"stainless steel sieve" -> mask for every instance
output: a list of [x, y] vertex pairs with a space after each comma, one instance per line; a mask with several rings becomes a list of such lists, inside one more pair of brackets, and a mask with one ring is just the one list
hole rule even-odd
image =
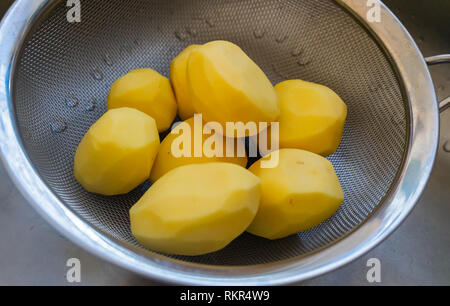
[[[0, 146], [4, 161], [15, 183], [34, 208], [59, 231], [78, 245], [107, 260], [146, 276], [173, 283], [219, 285], [269, 285], [304, 280], [338, 268], [370, 250], [395, 230], [413, 208], [427, 181], [433, 165], [438, 143], [439, 107], [426, 63], [410, 35], [395, 17], [381, 2], [360, 0], [170, 0], [138, 0], [134, 1], [104, 0], [81, 1], [81, 22], [67, 22], [67, 1], [35, 0], [17, 0], [2, 21], [0, 28]], [[170, 256], [145, 250], [132, 237], [129, 227], [128, 210], [149, 186], [145, 184], [126, 196], [105, 197], [88, 193], [75, 182], [72, 171], [74, 152], [84, 133], [106, 110], [106, 99], [111, 82], [133, 68], [151, 67], [168, 76], [170, 60], [189, 44], [207, 42], [216, 39], [230, 40], [241, 46], [266, 72], [274, 84], [285, 79], [299, 78], [327, 85], [336, 91], [348, 105], [349, 114], [340, 150], [330, 158], [338, 173], [347, 199], [334, 216], [314, 229], [282, 240], [270, 241], [244, 234], [223, 250], [209, 255], [193, 257]], [[372, 20], [369, 10], [380, 3], [380, 22]], [[428, 58], [430, 64], [448, 60], [448, 56]], [[441, 105], [442, 110], [450, 104], [447, 98]]]

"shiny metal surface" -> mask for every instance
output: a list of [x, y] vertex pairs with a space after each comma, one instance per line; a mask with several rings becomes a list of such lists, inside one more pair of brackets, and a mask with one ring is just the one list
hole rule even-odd
[[427, 63], [427, 64], [431, 65], [445, 63], [449, 63], [450, 61], [450, 54], [442, 54], [444, 55], [439, 55], [427, 57], [426, 56], [425, 60]]
[[440, 102], [439, 104], [439, 108], [440, 112], [443, 112], [447, 110], [450, 106], [450, 97], [447, 97], [447, 98]]
[[[442, 54], [444, 55], [440, 55], [428, 57], [424, 58], [428, 65], [433, 65], [446, 63], [450, 63], [450, 54]], [[450, 96], [442, 100], [439, 104], [439, 108], [440, 112], [442, 112], [446, 110], [450, 107]]]
[[[32, 168], [17, 139], [10, 142], [8, 137], [2, 138], [2, 150], [16, 176], [21, 176], [17, 179], [19, 185], [26, 186], [25, 193], [33, 198], [32, 202], [49, 220], [54, 225], [67, 235], [88, 249], [117, 263], [146, 275], [159, 276], [167, 280], [195, 283], [224, 283], [275, 284], [311, 277], [338, 267], [368, 250], [381, 240], [397, 226], [413, 206], [425, 183], [432, 165], [437, 144], [437, 106], [431, 83], [425, 64], [415, 46], [394, 18], [384, 8], [383, 15], [396, 31], [390, 29], [389, 33], [381, 28], [373, 27], [374, 31], [385, 44], [394, 58], [405, 85], [406, 92], [411, 103], [412, 123], [411, 149], [405, 163], [406, 167], [392, 196], [356, 231], [331, 247], [312, 255], [286, 263], [271, 265], [265, 267], [252, 267], [245, 269], [238, 269], [240, 273], [250, 273], [246, 276], [227, 275], [224, 270], [186, 265], [164, 267], [166, 259], [155, 257], [153, 261], [149, 261], [148, 257], [141, 258], [133, 251], [118, 245], [115, 241], [101, 235], [69, 210], [49, 191]], [[16, 31], [12, 31], [8, 41], [3, 35], [0, 39], [11, 52], [8, 57], [1, 54], [1, 69], [3, 78], [2, 83], [9, 85], [8, 73], [21, 31], [20, 26]], [[12, 120], [8, 90], [1, 92], [1, 113], [4, 124], [1, 135], [16, 138], [15, 130]], [[364, 9], [352, 1], [343, 1], [363, 17]], [[403, 40], [409, 40], [409, 44], [392, 41], [394, 34], [401, 35]], [[26, 9], [18, 1], [14, 9]], [[419, 87], [416, 82], [424, 81], [427, 86]], [[214, 273], [217, 277], [205, 275], [201, 273]], [[415, 73], [416, 78], [411, 80], [410, 73]], [[38, 6], [28, 11], [31, 15]], [[400, 46], [402, 52], [406, 51], [406, 55], [400, 53]], [[4, 22], [8, 25], [8, 17]], [[33, 180], [37, 180], [37, 186]]]
[[[47, 13], [37, 29], [28, 35], [17, 62], [12, 90], [17, 126], [29, 158], [42, 178], [66, 205], [97, 230], [131, 246], [139, 246], [130, 232], [128, 210], [144, 192], [144, 186], [125, 196], [113, 197], [101, 197], [86, 192], [74, 179], [72, 169], [73, 154], [84, 133], [106, 109], [105, 102], [110, 83], [134, 67], [151, 66], [167, 76], [171, 58], [190, 43], [226, 38], [239, 43], [266, 71], [274, 84], [286, 78], [298, 77], [328, 85], [337, 91], [345, 100], [350, 110], [340, 150], [330, 158], [340, 177], [346, 198], [340, 209], [333, 217], [312, 230], [280, 240], [268, 241], [249, 235], [242, 235], [226, 248], [212, 255], [193, 257], [173, 257], [184, 261], [217, 266], [248, 266], [275, 262], [304, 255], [336, 241], [358, 226], [378, 206], [394, 183], [407, 148], [407, 126], [409, 118], [401, 87], [390, 62], [371, 35], [363, 29], [355, 19], [333, 1], [321, 0], [286, 1], [284, 9], [279, 7], [277, 2], [257, 0], [253, 1], [225, 2], [219, 0], [173, 1], [136, 1], [125, 4], [122, 0], [95, 1], [83, 7], [84, 22], [74, 26], [65, 19], [66, 7], [61, 3]], [[255, 25], [251, 16], [264, 21], [264, 26], [270, 28], [278, 23], [280, 14], [284, 15], [283, 31], [269, 32], [262, 38], [247, 30]], [[205, 22], [190, 19], [190, 15], [200, 11], [203, 16], [220, 9], [214, 18], [214, 28]], [[187, 26], [197, 30], [197, 35], [179, 41], [179, 31]], [[98, 101], [95, 111], [83, 111], [86, 102], [93, 97]], [[291, 48], [297, 47], [300, 41], [304, 50], [299, 57], [292, 55]], [[319, 26], [316, 20], [330, 15], [334, 16], [333, 23], [322, 21]], [[228, 22], [234, 18], [239, 21], [231, 28]], [[113, 63], [104, 61], [105, 51]], [[154, 256], [150, 252], [140, 249], [145, 256]], [[123, 15], [120, 22], [110, 16]], [[111, 40], [111, 34], [116, 34], [117, 39]], [[162, 30], [155, 33], [155, 25]], [[353, 49], [348, 52], [349, 42]]]

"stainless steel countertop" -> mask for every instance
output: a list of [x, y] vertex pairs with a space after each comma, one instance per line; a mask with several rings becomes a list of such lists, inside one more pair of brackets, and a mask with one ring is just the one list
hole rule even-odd
[[[377, 257], [381, 262], [381, 285], [450, 285], [450, 221], [450, 153], [445, 151], [450, 151], [450, 109], [441, 116], [441, 128], [440, 147], [435, 167], [426, 190], [413, 212], [395, 233], [376, 248], [361, 258], [338, 270], [318, 278], [298, 284], [301, 285], [370, 285], [366, 279], [366, 274], [369, 269], [366, 265], [368, 259]], [[157, 285], [158, 284], [103, 261], [84, 251], [62, 237], [41, 218], [27, 203], [16, 189], [6, 173], [4, 167], [0, 163], [0, 285], [67, 285], [66, 276], [67, 269], [66, 262], [69, 258], [79, 258], [81, 263], [81, 285]], [[385, 2], [402, 21], [414, 37], [425, 56], [441, 53], [450, 53], [450, 4], [445, 0], [416, 1], [406, 0], [385, 0]], [[440, 99], [450, 95], [450, 64], [430, 67]], [[0, 16], [13, 1], [3, 0], [0, 4]]]

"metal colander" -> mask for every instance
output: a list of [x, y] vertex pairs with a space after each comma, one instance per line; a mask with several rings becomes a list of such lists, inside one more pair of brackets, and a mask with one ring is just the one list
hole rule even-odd
[[[2, 86], [0, 103], [2, 152], [16, 182], [35, 207], [57, 228], [78, 244], [114, 262], [143, 274], [169, 281], [197, 284], [273, 284], [305, 279], [336, 268], [368, 250], [390, 233], [410, 211], [428, 178], [436, 153], [438, 116], [436, 99], [425, 63], [407, 33], [385, 7], [381, 5], [381, 23], [370, 24], [364, 19], [369, 8], [363, 0], [334, 1], [330, 0], [155, 0], [143, 1], [101, 0], [81, 1], [81, 23], [68, 23], [66, 1], [18, 0], [6, 17], [0, 30], [4, 33], [9, 29], [8, 37], [0, 38], [8, 51], [2, 51]], [[128, 210], [150, 186], [148, 182], [126, 196], [106, 197], [87, 193], [75, 180], [73, 174], [73, 157], [78, 144], [91, 125], [106, 111], [106, 98], [113, 81], [135, 68], [150, 67], [168, 77], [170, 61], [188, 45], [205, 43], [217, 39], [228, 40], [238, 44], [266, 73], [274, 84], [283, 80], [298, 78], [327, 85], [337, 92], [348, 105], [349, 114], [340, 148], [330, 159], [334, 164], [346, 196], [344, 203], [334, 216], [312, 230], [277, 241], [270, 241], [247, 234], [242, 235], [222, 251], [198, 257], [169, 256], [148, 251], [141, 247], [131, 235]]]

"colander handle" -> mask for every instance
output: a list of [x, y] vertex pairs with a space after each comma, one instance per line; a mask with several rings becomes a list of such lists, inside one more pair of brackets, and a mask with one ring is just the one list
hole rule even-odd
[[[441, 54], [443, 55], [439, 55], [428, 57], [426, 57], [425, 60], [428, 65], [432, 65], [444, 63], [450, 63], [450, 54]], [[450, 96], [445, 99], [439, 103], [439, 108], [440, 112], [442, 112], [446, 110], [446, 109], [450, 107]]]

